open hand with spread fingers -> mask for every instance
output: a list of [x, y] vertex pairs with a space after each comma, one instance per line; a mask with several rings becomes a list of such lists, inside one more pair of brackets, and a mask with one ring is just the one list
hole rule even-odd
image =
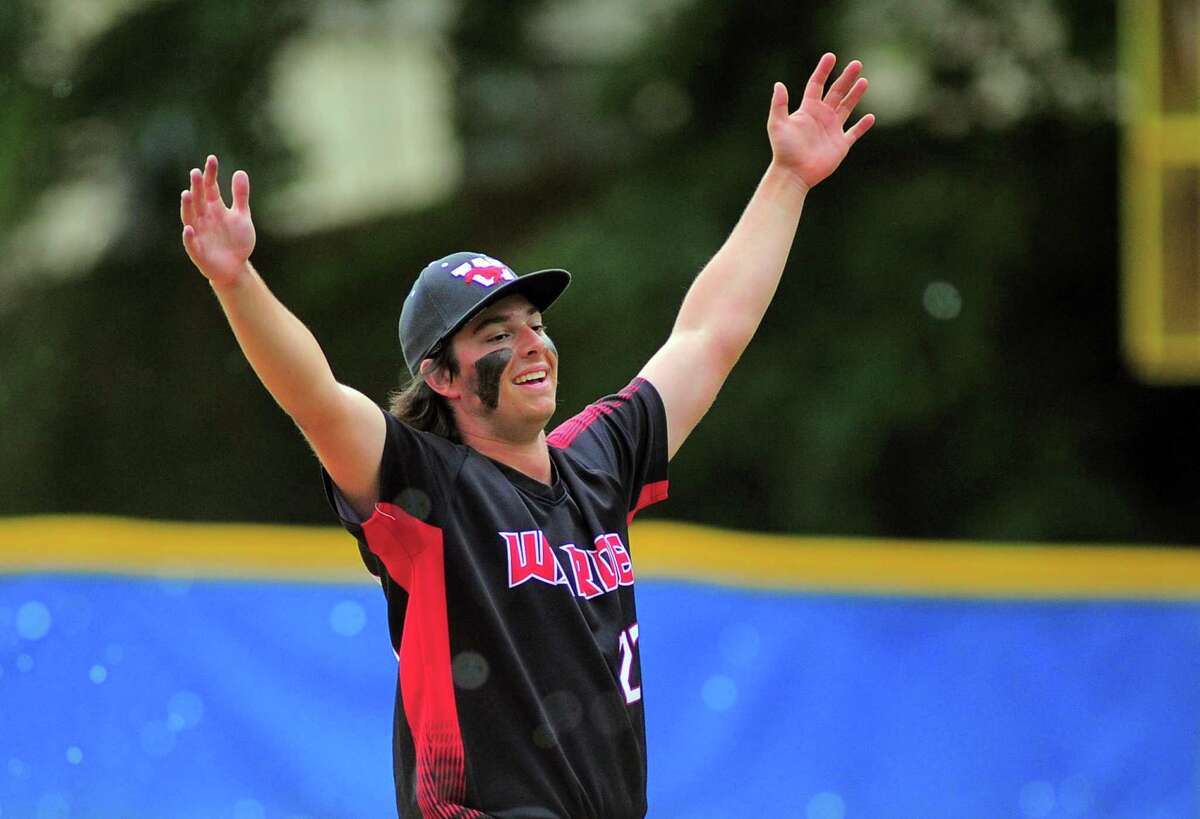
[[247, 261], [255, 246], [256, 236], [249, 207], [249, 177], [244, 171], [237, 171], [232, 178], [232, 207], [226, 207], [217, 181], [218, 159], [210, 154], [203, 171], [193, 168], [190, 173], [190, 187], [181, 193], [181, 218], [183, 225], [183, 243], [189, 258], [214, 287], [220, 288], [234, 284], [247, 268]]
[[788, 171], [807, 188], [811, 188], [835, 171], [854, 143], [876, 122], [873, 114], [866, 114], [846, 131], [845, 124], [867, 88], [868, 81], [860, 75], [863, 65], [857, 60], [851, 61], [826, 92], [825, 85], [837, 60], [832, 53], [826, 53], [820, 59], [806, 86], [801, 104], [796, 111], [788, 113], [788, 91], [782, 82], [775, 83], [767, 127], [775, 165]]

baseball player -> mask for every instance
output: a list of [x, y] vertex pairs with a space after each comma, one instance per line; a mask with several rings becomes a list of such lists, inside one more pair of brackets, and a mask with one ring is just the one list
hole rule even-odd
[[825, 90], [835, 57], [825, 53], [812, 73], [797, 111], [789, 112], [787, 89], [776, 82], [766, 124], [773, 158], [736, 227], [687, 292], [669, 338], [625, 388], [590, 405], [547, 435], [545, 426], [555, 411], [559, 356], [541, 318], [569, 283], [570, 274], [555, 268], [521, 275], [484, 252], [453, 253], [424, 267], [404, 301], [399, 324], [400, 345], [413, 380], [394, 397], [389, 412], [335, 378], [314, 336], [274, 297], [248, 260], [255, 243], [246, 173], [233, 174], [231, 208], [220, 197], [216, 157], [192, 172], [181, 202], [184, 249], [215, 291], [245, 356], [270, 393], [298, 425], [320, 460], [327, 495], [386, 594], [391, 640], [399, 661], [393, 740], [397, 808], [405, 816], [543, 819], [640, 817], [646, 814], [646, 754], [630, 521], [639, 509], [667, 497], [667, 464], [700, 420], [753, 335], [778, 285], [807, 193], [834, 170], [875, 119], [868, 113], [847, 129], [846, 122], [868, 86], [857, 60]]

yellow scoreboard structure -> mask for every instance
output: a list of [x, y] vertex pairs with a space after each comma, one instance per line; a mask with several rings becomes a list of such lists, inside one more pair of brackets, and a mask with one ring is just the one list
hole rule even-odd
[[1123, 142], [1121, 195], [1123, 295], [1123, 344], [1127, 360], [1139, 378], [1154, 383], [1200, 383], [1200, 0], [1122, 0], [1120, 26], [1121, 106]]

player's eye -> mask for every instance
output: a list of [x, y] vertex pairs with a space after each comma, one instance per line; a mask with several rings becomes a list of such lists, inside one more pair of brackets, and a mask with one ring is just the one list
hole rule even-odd
[[545, 334], [547, 330], [546, 325], [538, 323], [531, 326], [534, 331], [539, 334]]
[[493, 335], [486, 339], [488, 343], [496, 343], [507, 339], [511, 335], [507, 332], [502, 332]]

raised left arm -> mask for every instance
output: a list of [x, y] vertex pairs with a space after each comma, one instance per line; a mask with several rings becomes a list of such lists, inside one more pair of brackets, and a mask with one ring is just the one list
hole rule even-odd
[[653, 384], [661, 395], [666, 409], [669, 458], [673, 456], [710, 407], [728, 375], [753, 336], [774, 295], [789, 253], [808, 191], [836, 169], [854, 143], [874, 124], [874, 116], [868, 113], [846, 131], [844, 125], [868, 86], [859, 62], [851, 61], [826, 93], [825, 86], [835, 62], [834, 54], [823, 55], [807, 84], [800, 108], [789, 114], [786, 86], [776, 82], [767, 123], [773, 159], [732, 233], [690, 286], [669, 338], [639, 373]]

